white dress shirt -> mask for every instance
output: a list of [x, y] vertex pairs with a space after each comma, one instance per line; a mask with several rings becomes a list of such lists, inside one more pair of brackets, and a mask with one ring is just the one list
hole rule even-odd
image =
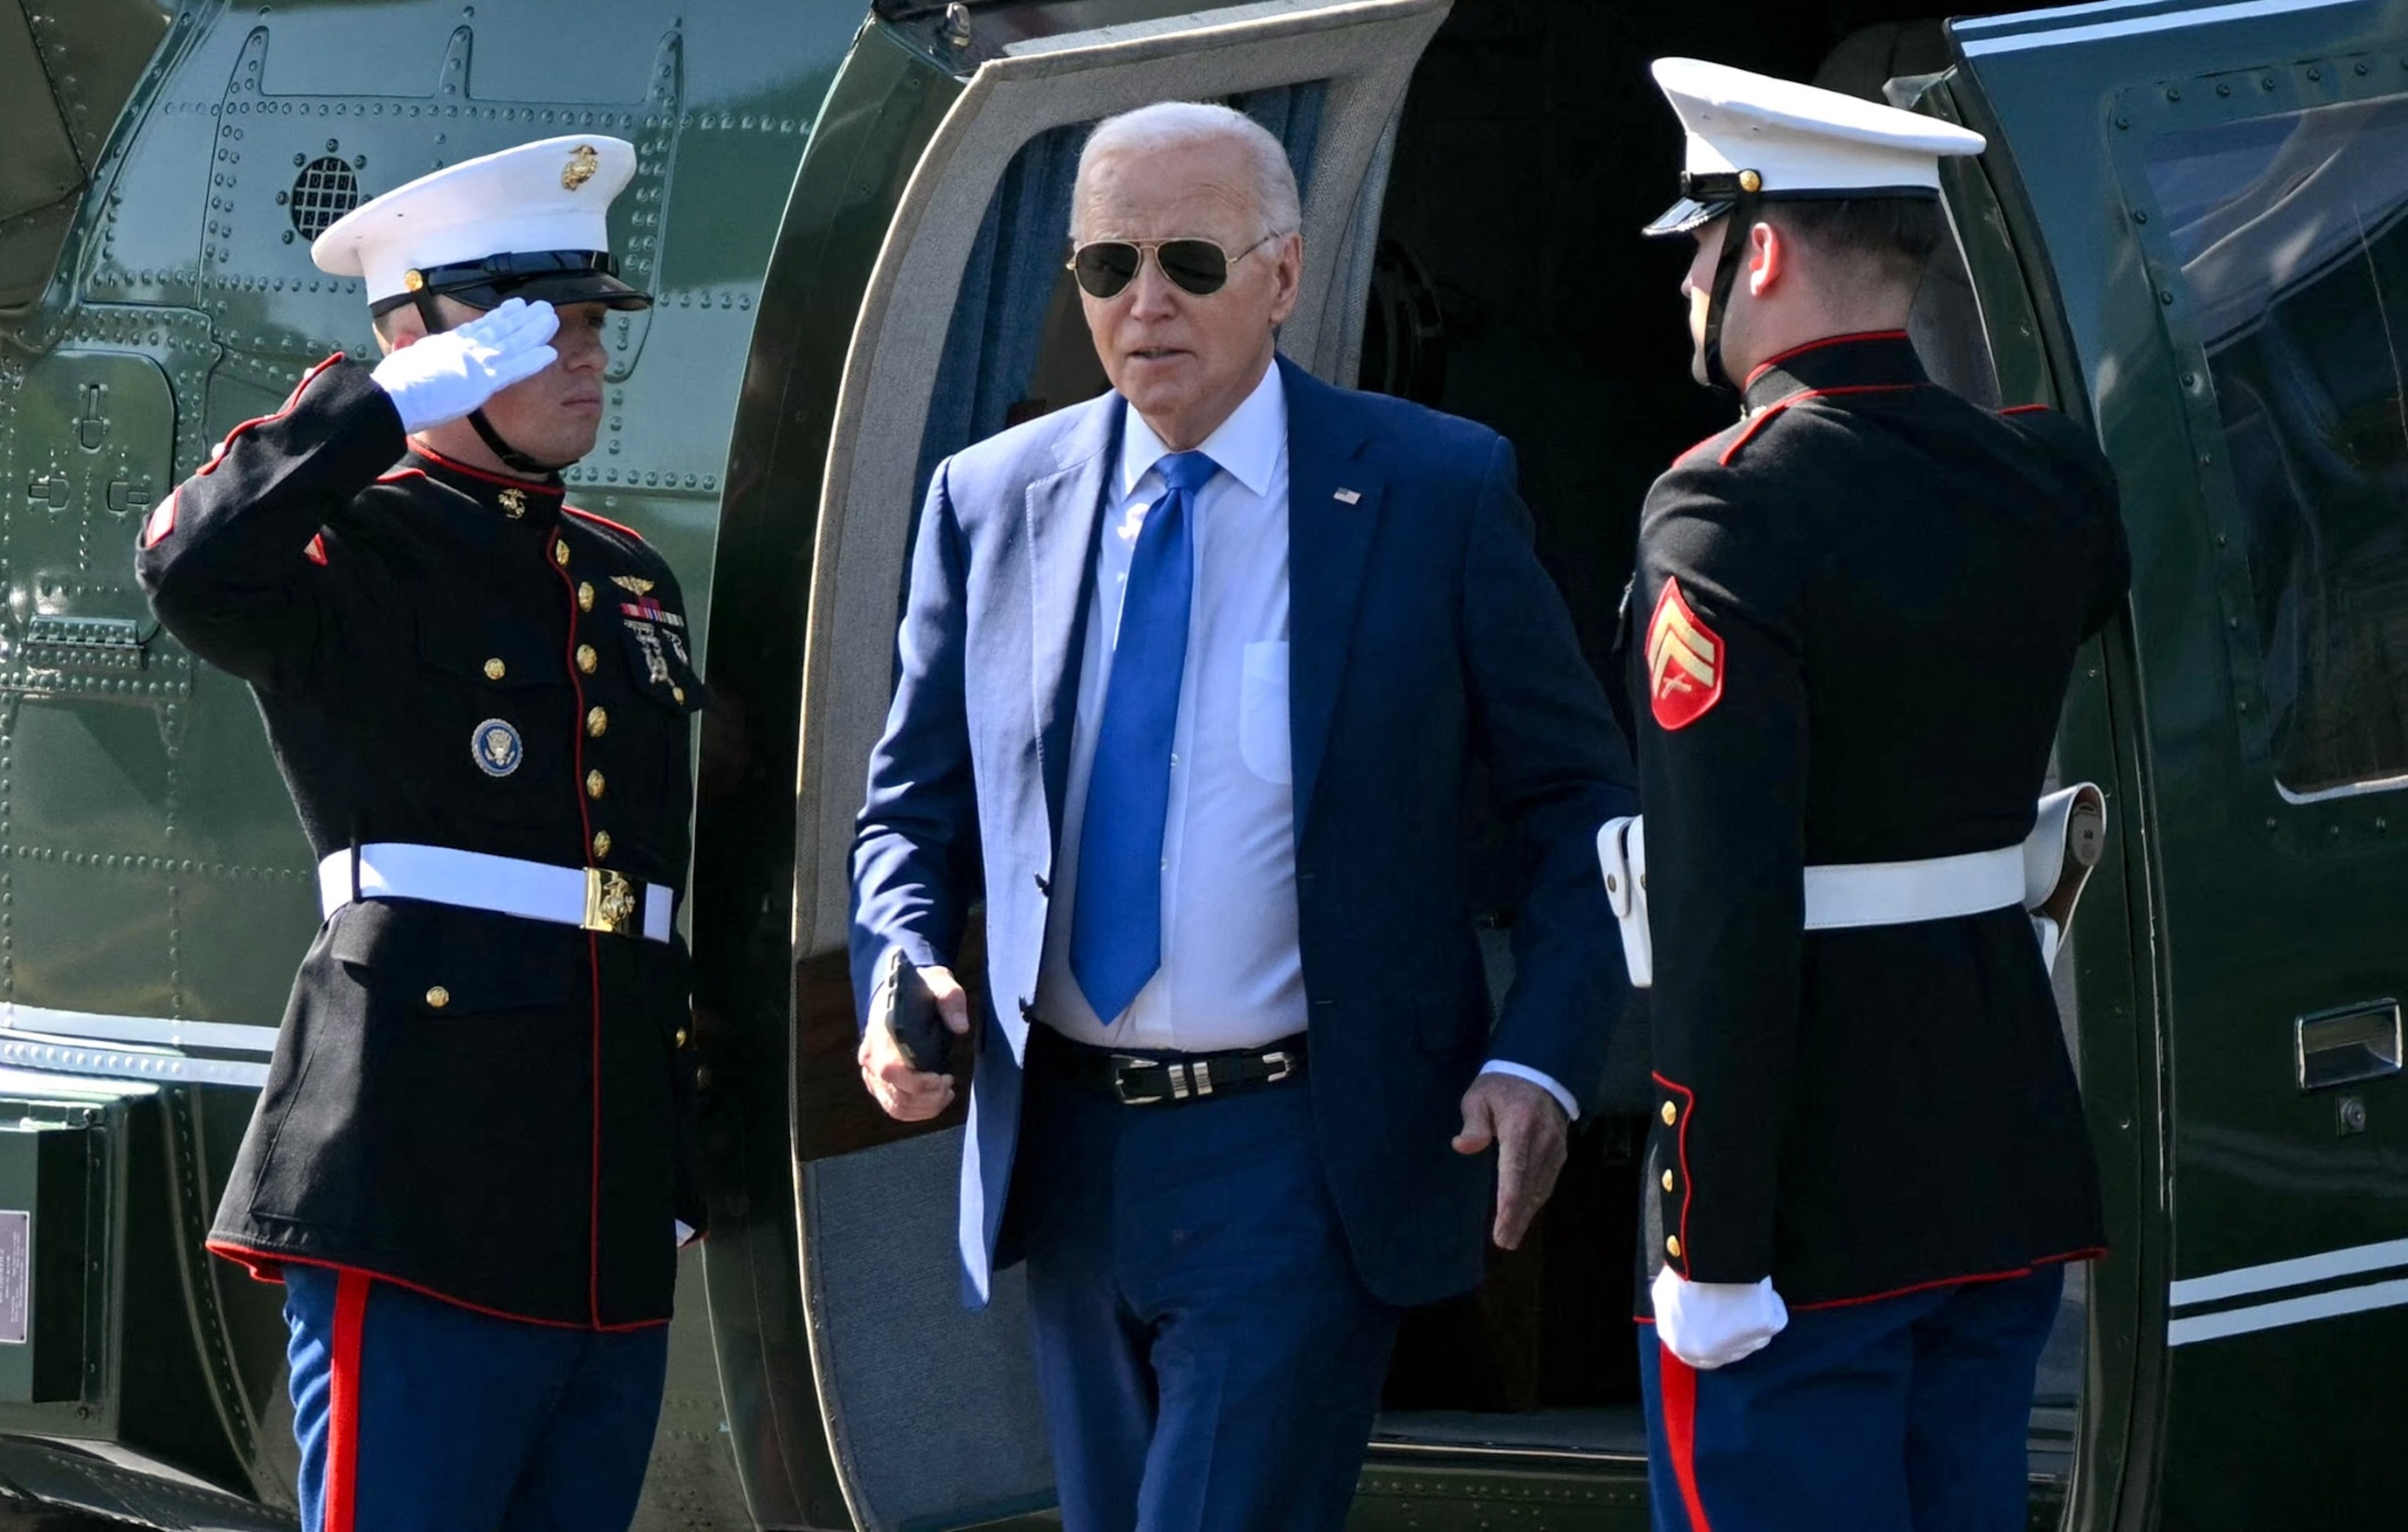
[[[1069, 948], [1086, 799], [1133, 552], [1149, 509], [1167, 489], [1156, 465], [1171, 451], [1134, 408], [1126, 412], [1114, 500], [1100, 535], [1081, 666], [1063, 818], [1035, 1009], [1043, 1022], [1071, 1038], [1103, 1047], [1200, 1052], [1258, 1047], [1307, 1029], [1308, 1008], [1299, 956], [1290, 750], [1288, 422], [1283, 385], [1277, 365], [1200, 448], [1222, 470], [1196, 496], [1192, 513], [1195, 573], [1163, 839], [1161, 966], [1120, 1016], [1098, 1018], [1070, 971]], [[1572, 1096], [1539, 1071], [1499, 1061], [1486, 1067], [1535, 1081], [1574, 1112]]]

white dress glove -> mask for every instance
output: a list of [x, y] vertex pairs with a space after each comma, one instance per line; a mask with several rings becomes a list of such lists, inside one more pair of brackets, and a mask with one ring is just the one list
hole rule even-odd
[[449, 331], [428, 335], [391, 353], [373, 370], [372, 379], [388, 394], [399, 412], [406, 435], [466, 417], [504, 389], [538, 374], [557, 360], [557, 351], [547, 343], [559, 328], [552, 305], [512, 298], [474, 321]]
[[1658, 1339], [1669, 1351], [1694, 1368], [1708, 1371], [1741, 1360], [1764, 1348], [1787, 1324], [1787, 1310], [1768, 1277], [1754, 1283], [1700, 1283], [1688, 1281], [1668, 1267], [1659, 1272], [1651, 1288]]

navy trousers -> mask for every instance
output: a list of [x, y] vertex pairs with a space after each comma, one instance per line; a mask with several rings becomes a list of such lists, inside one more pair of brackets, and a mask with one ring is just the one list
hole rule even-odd
[[635, 1515], [662, 1399], [666, 1364], [667, 1325], [615, 1332], [550, 1327], [480, 1313], [357, 1273], [286, 1265], [284, 1271], [293, 1397], [302, 1464], [299, 1483], [304, 1532], [624, 1532]]
[[1366, 1291], [1354, 1268], [1312, 1141], [1311, 1101], [1302, 1081], [1187, 1106], [1129, 1107], [1048, 1076], [1043, 1042], [1033, 1042], [1014, 1193], [1025, 1247], [1037, 1365], [1067, 1532], [1317, 1532], [1340, 1526], [1354, 1495], [1400, 1316]]
[[1756, 1355], [1719, 1369], [1696, 1371], [1663, 1351], [1651, 1324], [1639, 1326], [1641, 1382], [1647, 1409], [1653, 1522], [1660, 1532], [2021, 1532], [2027, 1525], [2028, 1425], [2037, 1364], [2057, 1313], [2064, 1272], [2051, 1266], [2019, 1278], [1963, 1284], [1855, 1305], [1792, 1312], [1788, 1327]]

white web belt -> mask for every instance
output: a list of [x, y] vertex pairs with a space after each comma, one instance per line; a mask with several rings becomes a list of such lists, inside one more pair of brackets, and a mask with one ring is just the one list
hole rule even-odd
[[[1826, 930], [1903, 924], [1969, 916], [2018, 906], [2030, 914], [2045, 965], [2053, 965], [2062, 934], [2104, 846], [2103, 794], [2086, 782], [2051, 795], [2040, 801], [2034, 830], [2022, 844], [1942, 858], [1890, 863], [1813, 866], [1803, 868], [1804, 929]], [[1618, 921], [1631, 982], [1641, 989], [1652, 985], [1653, 959], [1648, 910], [1642, 816], [1612, 820], [1598, 833], [1599, 858], [1611, 906]]]
[[568, 867], [453, 849], [404, 843], [372, 843], [329, 854], [317, 867], [322, 913], [328, 917], [356, 896], [365, 899], [412, 899], [663, 942], [671, 940], [676, 894], [666, 885], [639, 884], [608, 869]]

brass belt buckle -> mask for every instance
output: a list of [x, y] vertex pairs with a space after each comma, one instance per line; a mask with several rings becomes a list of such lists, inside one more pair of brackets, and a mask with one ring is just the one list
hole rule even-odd
[[635, 885], [622, 873], [608, 868], [586, 868], [586, 900], [582, 928], [594, 932], [623, 936], [639, 936], [641, 901]]

